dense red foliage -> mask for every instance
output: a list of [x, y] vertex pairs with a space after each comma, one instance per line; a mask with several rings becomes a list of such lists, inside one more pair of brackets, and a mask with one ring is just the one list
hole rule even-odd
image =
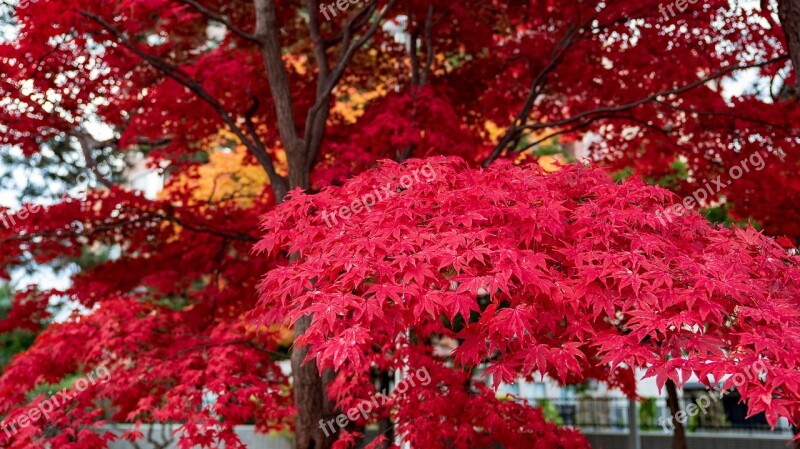
[[[433, 257], [421, 266], [409, 255], [381, 263], [398, 266], [419, 300], [390, 325], [426, 336], [449, 333], [472, 343], [488, 336], [491, 346], [461, 345], [457, 361], [469, 367], [497, 350], [496, 378], [542, 370], [574, 382], [589, 375], [632, 391], [631, 374], [596, 362], [616, 343], [637, 352], [615, 361], [655, 367], [662, 379], [679, 368], [731, 370], [731, 353], [699, 354], [712, 348], [743, 349], [742, 363], [763, 345], [776, 372], [770, 378], [778, 395], [797, 390], [788, 371], [794, 337], [783, 291], [794, 280], [794, 271], [774, 268], [788, 259], [750, 230], [737, 237], [710, 228], [697, 217], [682, 218], [665, 228], [637, 208], [654, 207], [664, 193], [631, 183], [619, 190], [595, 172], [580, 172], [587, 185], [568, 184], [575, 169], [547, 179], [504, 166], [484, 174], [466, 169], [495, 157], [514, 158], [507, 150], [546, 136], [562, 135], [571, 142], [593, 132], [592, 157], [614, 169], [632, 166], [645, 177], [663, 178], [673, 161], [684, 157], [692, 175], [673, 187], [688, 193], [758, 149], [770, 155], [765, 170], [748, 174], [723, 192], [737, 217], [762, 221], [768, 234], [798, 238], [798, 106], [791, 98], [774, 96], [783, 76], [793, 80], [781, 29], [769, 11], [741, 9], [725, 0], [699, 1], [677, 17], [662, 17], [660, 1], [448, 0], [364, 1], [328, 22], [317, 13], [319, 1], [123, 0], [26, 0], [14, 13], [19, 25], [0, 46], [0, 144], [17, 146], [28, 156], [57, 151], [63, 164], [91, 167], [93, 155], [139, 153], [168, 177], [165, 196], [153, 202], [120, 186], [93, 189], [86, 197], [69, 197], [0, 231], [0, 277], [19, 266], [63, 262], [93, 249], [114, 248], [117, 256], [77, 272], [67, 290], [26, 291], [0, 329], [35, 327], [46, 317], [47, 303], [67, 300], [88, 310], [50, 328], [0, 378], [0, 415], [31, 403], [30, 388], [105, 364], [113, 379], [79, 395], [73, 404], [14, 438], [11, 447], [95, 448], [85, 427], [101, 418], [95, 410], [108, 405], [115, 420], [187, 422], [185, 442], [216, 446], [207, 432], [227, 438], [236, 423], [255, 422], [261, 429], [291, 425], [291, 392], [269, 352], [280, 348], [269, 331], [245, 324], [247, 314], [291, 320], [312, 304], [301, 303], [272, 310], [257, 302], [257, 280], [269, 271], [268, 288], [306, 290], [299, 277], [273, 286], [276, 273], [309, 269], [309, 258], [289, 267], [284, 253], [269, 260], [251, 255], [260, 216], [282, 200], [287, 186], [315, 191], [343, 183], [384, 159], [456, 154], [470, 163], [439, 161], [437, 182], [418, 186], [417, 209], [405, 208], [397, 230], [383, 213], [408, 193], [376, 205], [373, 211], [329, 230], [305, 213], [311, 204], [342, 206], [353, 190], [373, 190], [367, 180], [401, 169], [387, 168], [317, 198], [303, 197], [282, 211], [293, 215], [281, 221], [273, 214], [266, 231], [273, 244], [320, 252], [319, 240], [373, 233], [383, 238], [414, 237], [400, 248], [347, 244], [359, 251], [320, 255], [330, 273], [347, 263], [353, 278], [332, 277], [326, 282], [363, 282], [372, 265], [355, 263], [367, 251], [409, 254], [424, 241]], [[271, 178], [251, 202], [198, 200], [180, 177], [196, 180], [204, 142], [231, 130]], [[345, 402], [347, 384], [365, 395], [367, 362], [379, 361], [374, 347], [361, 356], [324, 340], [334, 334], [318, 317], [307, 340], [323, 364], [347, 364], [359, 377], [333, 385]], [[513, 416], [525, 416], [550, 438], [557, 434], [530, 409], [494, 402], [491, 394], [452, 390], [454, 405], [478, 404], [497, 412], [473, 417], [487, 429], [503, 428]], [[389, 285], [356, 318], [352, 338], [378, 339], [396, 347], [385, 367], [401, 366], [402, 342], [388, 334], [362, 335], [376, 317], [396, 314], [396, 291]], [[567, 209], [531, 207], [539, 222], [512, 208], [521, 226], [499, 223], [481, 194], [532, 198]], [[522, 304], [501, 305], [474, 323], [449, 322], [457, 314], [475, 310], [473, 294], [502, 285]], [[483, 262], [486, 273], [460, 283], [467, 290], [421, 299], [427, 281], [444, 283], [443, 260], [467, 272]], [[756, 91], [728, 100], [716, 83], [750, 65], [763, 82]], [[629, 320], [630, 334], [600, 320], [601, 314], [674, 313], [680, 308], [698, 311], [666, 321]], [[416, 442], [437, 429], [421, 421], [425, 409], [446, 406], [440, 401], [427, 401], [397, 424]], [[347, 103], [353, 93], [381, 92], [356, 107], [364, 114], [354, 119], [327, 111]], [[500, 338], [509, 329], [536, 337], [542, 357], [528, 358], [517, 341]], [[547, 258], [509, 259], [522, 239], [548, 246]], [[697, 323], [703, 313], [715, 322], [703, 344], [675, 323]], [[691, 278], [718, 289], [663, 301], [659, 295], [688, 285]], [[518, 296], [523, 289], [550, 298], [549, 320], [528, 321], [540, 303]], [[755, 406], [782, 412], [782, 398], [771, 402], [755, 388], [746, 394]], [[366, 291], [353, 290], [333, 304], [348, 311], [362, 302]], [[435, 224], [419, 225], [420, 213], [449, 201], [462, 205], [437, 211]], [[742, 334], [722, 334], [722, 315], [742, 317]], [[590, 318], [560, 332], [556, 311]], [[97, 122], [113, 130], [113, 137], [101, 143], [86, 137]], [[655, 251], [670, 271], [658, 273], [638, 251]], [[410, 341], [414, 364], [442, 364]], [[289, 102], [276, 94], [273, 71], [285, 75]], [[520, 188], [487, 185], [490, 178], [526, 179]], [[460, 372], [435, 370], [441, 382], [459, 386]], [[608, 190], [581, 205], [573, 192], [591, 189]], [[500, 147], [487, 129], [488, 121], [508, 132]], [[657, 362], [681, 347], [699, 357]], [[459, 422], [460, 438], [483, 439], [468, 423]], [[647, 237], [640, 241], [608, 225], [619, 222]], [[743, 291], [770, 300], [741, 308]], [[198, 404], [205, 393], [220, 395], [213, 411]], [[564, 217], [587, 221], [593, 205], [604, 220], [576, 225]], [[295, 154], [301, 145], [319, 139], [318, 152]], [[314, 133], [313, 105], [326, 112]], [[644, 299], [622, 301], [623, 289], [636, 291]], [[738, 290], [723, 298], [720, 277]], [[473, 187], [456, 199], [457, 181]], [[607, 264], [621, 264], [633, 272], [609, 271]], [[457, 255], [451, 251], [472, 244], [477, 250]], [[610, 245], [596, 258], [590, 245]], [[506, 263], [497, 276], [491, 257]], [[586, 301], [600, 294], [602, 309]], [[634, 266], [651, 274], [638, 279]], [[764, 341], [747, 335], [767, 331]], [[430, 317], [447, 316], [446, 325]]]
[[[261, 300], [253, 315], [268, 324], [291, 324], [304, 315], [314, 314], [312, 324], [297, 344], [307, 344], [320, 369], [334, 368], [343, 373], [331, 392], [339, 398], [362, 398], [373, 390], [367, 381], [370, 368], [389, 369], [443, 366], [450, 358], [434, 357], [427, 348], [430, 342], [446, 336], [461, 342], [451, 357], [456, 368], [468, 370], [487, 362], [495, 385], [544, 372], [564, 382], [571, 376], [578, 381], [597, 368], [644, 367], [661, 388], [668, 378], [682, 385], [692, 372], [709, 384], [761, 361], [768, 366], [765, 383], [755, 376], [738, 388], [754, 414], [763, 410], [772, 426], [780, 415], [800, 419], [800, 376], [795, 355], [800, 348], [800, 270], [795, 257], [753, 230], [718, 230], [696, 213], [667, 222], [657, 216], [668, 204], [669, 192], [637, 182], [614, 184], [603, 172], [574, 166], [546, 176], [534, 168], [499, 163], [484, 171], [470, 170], [462, 160], [439, 158], [432, 164], [436, 179], [402, 189], [403, 177], [422, 167], [423, 161], [411, 161], [406, 165], [387, 162], [339, 187], [312, 196], [299, 193], [267, 215], [263, 224], [267, 236], [256, 246], [270, 255], [295, 254], [295, 261], [269, 271], [261, 287]], [[472, 415], [470, 427], [453, 418], [452, 410], [497, 410], [498, 400], [478, 386], [478, 391], [465, 393], [467, 377], [441, 374], [427, 387], [410, 388], [398, 405], [396, 418], [409, 438], [431, 448], [457, 438], [460, 447], [482, 447], [481, 430], [503, 429], [505, 434], [530, 432], [505, 413]], [[376, 187], [389, 184], [400, 193], [335, 226], [326, 225], [321, 212], [352, 204]], [[630, 370], [620, 386], [634, 395]], [[449, 417], [428, 426], [419, 424], [433, 416]], [[531, 447], [521, 439], [506, 447]]]
[[[688, 181], [690, 189], [738, 162], [740, 155], [763, 149], [786, 155], [783, 163], [768, 166], [768, 176], [747, 176], [724, 193], [737, 207], [738, 218], [756, 217], [774, 234], [800, 235], [792, 202], [799, 189], [790, 169], [798, 163], [798, 103], [773, 99], [781, 83], [767, 81], [728, 102], [716, 83], [696, 84], [699, 76], [716, 79], [739, 74], [729, 68], [761, 64], [760, 74], [773, 78], [788, 64], [780, 26], [774, 22], [771, 11], [731, 6], [727, 0], [701, 1], [674, 17], [664, 17], [658, 0], [639, 2], [469, 1], [463, 2], [416, 0], [393, 6], [388, 19], [409, 18], [407, 29], [420, 39], [416, 74], [406, 46], [387, 32], [378, 32], [343, 73], [342, 87], [364, 90], [385, 86], [388, 93], [367, 103], [364, 117], [352, 125], [333, 115], [324, 140], [315, 186], [320, 187], [368, 167], [376, 158], [393, 157], [411, 144], [416, 157], [444, 152], [481, 162], [491, 147], [484, 126], [489, 120], [504, 128], [534, 90], [535, 103], [525, 121], [531, 131], [575, 136], [591, 130], [603, 138], [597, 140], [592, 155], [617, 167], [634, 166], [645, 176], [662, 176], [680, 155], [697, 174]], [[274, 159], [281, 145], [271, 97], [257, 45], [229, 30], [215, 43], [206, 29], [212, 21], [202, 11], [221, 14], [245, 33], [252, 31], [253, 9], [249, 2], [203, 2], [201, 11], [190, 0], [120, 1], [111, 2], [51, 0], [35, 2], [16, 12], [21, 26], [19, 38], [0, 47], [4, 75], [0, 90], [13, 103], [0, 109], [3, 121], [15, 130], [0, 136], [1, 142], [19, 145], [32, 154], [44, 140], [73, 130], [90, 114], [119, 129], [121, 147], [135, 145], [143, 139], [172, 138], [152, 154], [156, 159], [175, 160], [203, 137], [214, 135], [223, 123], [215, 108], [130, 50], [101, 21], [134, 42], [145, 53], [171, 64], [191, 79], [237, 121], [252, 113], [260, 138]], [[306, 22], [297, 14], [307, 6], [298, 1], [279, 1], [276, 14], [289, 64], [286, 68], [300, 128], [303, 113], [313, 104], [318, 71], [312, 63], [314, 46]], [[328, 22], [319, 17], [322, 36], [332, 40], [344, 29], [347, 17], [341, 15]], [[36, 95], [61, 95], [53, 109]], [[31, 91], [20, 89], [22, 80], [32, 80]], [[337, 60], [332, 43], [326, 57]], [[347, 16], [365, 11], [354, 6]], [[675, 96], [668, 92], [687, 87]]]

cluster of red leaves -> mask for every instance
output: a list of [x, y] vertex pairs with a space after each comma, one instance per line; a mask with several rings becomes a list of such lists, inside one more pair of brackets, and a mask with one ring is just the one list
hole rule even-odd
[[12, 303], [12, 307], [8, 314], [4, 319], [0, 319], [0, 333], [10, 332], [16, 329], [37, 332], [41, 329], [44, 323], [51, 319], [51, 314], [47, 309], [48, 303], [39, 298], [35, 289], [31, 287], [14, 295]]
[[260, 431], [290, 428], [293, 409], [288, 380], [271, 357], [272, 335], [263, 331], [258, 339], [242, 324], [218, 324], [205, 335], [198, 334], [183, 314], [131, 298], [107, 300], [90, 315], [67, 323], [53, 324], [38, 338], [35, 346], [14, 360], [0, 381], [0, 408], [8, 423], [35, 407], [46, 397], [40, 396], [27, 401], [25, 392], [43, 382], [55, 384], [74, 372], [89, 372], [103, 365], [110, 370], [108, 382], [98, 382], [82, 393], [69, 386], [71, 400], [58, 406], [47, 419], [43, 418], [9, 437], [4, 433], [0, 435], [5, 448], [84, 448], [105, 447], [101, 442], [115, 437], [100, 428], [107, 420], [111, 422], [181, 422], [180, 435], [182, 447], [216, 447], [222, 440], [230, 447], [243, 447], [233, 431], [235, 425], [253, 422]]
[[[62, 448], [85, 449], [101, 447], [114, 436], [101, 426], [107, 422], [182, 423], [177, 436], [182, 447], [216, 447], [223, 441], [230, 447], [242, 447], [232, 428], [240, 424], [255, 424], [260, 431], [291, 429], [294, 408], [288, 379], [275, 361], [282, 358], [274, 332], [247, 326], [242, 315], [254, 306], [256, 298], [241, 291], [255, 291], [255, 280], [268, 266], [249, 258], [252, 238], [247, 233], [257, 222], [256, 210], [267, 207], [270, 195], [257, 200], [253, 209], [232, 207], [199, 207], [175, 201], [151, 201], [138, 194], [118, 189], [91, 192], [83, 201], [68, 198], [17, 224], [16, 228], [0, 230], [1, 264], [9, 270], [20, 256], [32, 257], [38, 263], [57, 261], [66, 256], [78, 256], [83, 247], [117, 247], [122, 254], [100, 264], [85, 267], [66, 290], [27, 291], [18, 295], [10, 315], [0, 323], [3, 329], [39, 329], [51, 301], [68, 299], [86, 311], [74, 313], [67, 321], [50, 325], [29, 350], [15, 357], [0, 377], [0, 411], [8, 424], [37, 406], [45, 396], [32, 397], [28, 392], [44, 384], [57, 385], [73, 374], [88, 373], [103, 365], [110, 370], [110, 380], [80, 392], [67, 385], [73, 399], [19, 432], [0, 432], [0, 446], [12, 448]], [[124, 437], [138, 437], [136, 430]]]
[[[368, 101], [363, 117], [348, 127], [332, 120], [319, 160], [316, 187], [339, 182], [369, 166], [377, 158], [390, 158], [412, 145], [417, 158], [433, 153], [481, 159], [492, 145], [484, 127], [489, 121], [503, 128], [524, 103], [533, 81], [554, 61], [529, 121], [551, 123], [595, 110], [633, 103], [658, 93], [690, 85], [699, 78], [733, 66], [772, 61], [759, 69], [760, 76], [776, 77], [786, 66], [783, 32], [768, 10], [741, 7], [724, 0], [711, 0], [689, 6], [682, 14], [664, 19], [660, 0], [622, 2], [490, 1], [411, 0], [392, 19], [404, 15], [411, 29], [423, 29], [429, 10], [433, 10], [433, 63], [423, 87], [413, 86], [406, 67], [407, 47], [388, 33], [378, 33], [368, 46], [377, 53], [355, 59], [342, 84], [366, 92], [383, 88], [390, 93]], [[0, 118], [14, 131], [0, 136], [0, 142], [19, 146], [29, 153], [38, 152], [42, 141], [78, 126], [90, 103], [96, 105], [96, 117], [121, 130], [121, 148], [136, 144], [140, 138], [172, 137], [168, 144], [150, 153], [156, 160], [174, 162], [190, 151], [193, 144], [216, 133], [223, 125], [213, 108], [175, 81], [156, 72], [83, 13], [96, 14], [136, 42], [141, 50], [170, 62], [191, 77], [236, 118], [255, 106], [254, 118], [260, 138], [275, 157], [281, 146], [274, 124], [276, 119], [257, 46], [228, 31], [218, 44], [211, 45], [205, 31], [211, 21], [186, 2], [171, 0], [80, 1], [52, 0], [33, 3], [16, 13], [22, 30], [15, 41], [0, 45], [0, 64], [6, 77], [0, 80], [0, 92], [10, 103], [0, 110]], [[774, 235], [800, 236], [792, 203], [800, 190], [790, 169], [798, 164], [798, 110], [796, 102], [766, 99], [773, 91], [728, 99], [713, 83], [617, 112], [600, 111], [561, 126], [547, 127], [547, 133], [563, 133], [571, 140], [590, 130], [603, 138], [594, 141], [592, 157], [618, 168], [633, 167], [644, 176], [664, 175], [670, 163], [684, 156], [695, 173], [687, 190], [738, 163], [740, 155], [762, 150], [786, 156], [754, 190], [754, 177], [736, 183], [724, 194], [739, 218], [755, 217]], [[292, 64], [286, 66], [298, 114], [314, 103], [316, 71], [302, 65], [314, 58], [301, 1], [277, 2], [278, 18]], [[254, 17], [251, 3], [206, 0], [202, 7], [221, 13], [241, 30], [251, 31]], [[345, 16], [322, 23], [322, 35], [331, 39], [343, 29]], [[52, 93], [61, 94], [56, 115], [34, 97], [48, 98]], [[35, 94], [23, 94], [22, 82], [29, 83]]]
[[[544, 372], [562, 381], [583, 379], [587, 370], [622, 367], [648, 368], [660, 387], [670, 378], [682, 386], [693, 372], [707, 383], [738, 372], [761, 358], [769, 366], [765, 382], [752, 378], [739, 389], [753, 414], [764, 410], [771, 425], [782, 415], [796, 423], [800, 415], [798, 353], [800, 349], [800, 272], [795, 258], [757, 231], [717, 229], [696, 213], [670, 222], [658, 218], [673, 194], [637, 181], [615, 184], [601, 170], [572, 166], [545, 176], [535, 167], [499, 163], [484, 171], [471, 169], [458, 158], [434, 158], [435, 181], [414, 185], [353, 218], [328, 228], [321, 213], [349, 204], [380, 185], [399, 186], [399, 178], [421, 168], [426, 161], [387, 162], [338, 188], [329, 188], [316, 195], [293, 192], [292, 199], [266, 215], [263, 224], [266, 235], [256, 247], [268, 255], [295, 254], [296, 260], [269, 271], [261, 286], [261, 300], [253, 315], [258, 322], [292, 324], [302, 316], [313, 314], [313, 322], [297, 344], [307, 344], [320, 369], [335, 368], [347, 373], [366, 373], [371, 368], [430, 366], [431, 359], [413, 348], [445, 335], [461, 342], [451, 358], [438, 360], [467, 371], [486, 363], [495, 385]], [[458, 393], [467, 378], [452, 378], [438, 371], [430, 388], [410, 390], [397, 406], [396, 418], [411, 439], [462, 443], [456, 447], [471, 447], [459, 435], [493, 427], [502, 416], [507, 428], [515, 428], [512, 414], [478, 415], [457, 428], [418, 425], [431, 416], [458, 416], [452, 409], [493, 410], [500, 406], [478, 386], [470, 394]], [[356, 389], [333, 388], [338, 398], [364, 393]]]

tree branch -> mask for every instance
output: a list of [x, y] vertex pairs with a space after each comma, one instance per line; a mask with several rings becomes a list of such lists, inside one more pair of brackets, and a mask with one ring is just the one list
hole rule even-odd
[[[795, 73], [795, 93], [796, 98], [800, 99], [800, 3], [796, 0], [778, 0], [778, 13], [781, 24], [784, 31], [788, 53], [791, 58]], [[769, 15], [768, 11], [765, 16]]]
[[412, 87], [420, 84], [420, 68], [421, 64], [419, 59], [417, 42], [420, 32], [419, 28], [415, 28], [411, 33], [409, 37], [409, 54], [411, 66], [411, 83]]
[[102, 184], [109, 189], [113, 187], [113, 183], [109, 180], [100, 172], [94, 156], [92, 154], [92, 150], [96, 148], [102, 142], [99, 142], [86, 133], [82, 132], [76, 132], [75, 135], [81, 147], [87, 168], [94, 174], [96, 179]]
[[671, 109], [691, 114], [694, 114], [710, 116], [719, 116], [756, 124], [780, 130], [787, 134], [789, 136], [794, 136], [798, 134], [795, 130], [790, 129], [783, 125], [756, 118], [739, 115], [730, 112], [722, 111], [706, 111], [674, 105], [665, 101], [655, 100], [656, 103], [661, 104]]
[[[434, 53], [433, 49], [432, 34], [434, 9], [434, 5], [429, 5], [426, 17], [424, 29], [424, 37], [426, 52], [426, 58], [425, 67], [421, 69], [418, 52], [417, 41], [419, 34], [419, 29], [415, 29], [410, 36], [409, 51], [411, 62], [412, 77], [411, 82], [412, 110], [411, 112], [413, 125], [418, 132], [417, 109], [417, 96], [418, 90], [426, 84], [428, 74], [432, 66]], [[397, 162], [402, 162], [411, 157], [416, 145], [410, 142], [402, 151], [397, 154], [396, 158]], [[410, 11], [408, 16], [411, 17]]]
[[426, 84], [428, 73], [429, 73], [433, 63], [434, 54], [432, 37], [433, 23], [434, 7], [432, 3], [428, 9], [425, 25], [425, 30], [424, 34], [426, 51], [426, 63], [419, 80], [420, 86], [424, 86]]
[[[305, 132], [307, 157], [306, 162], [307, 171], [311, 169], [321, 146], [325, 123], [319, 117], [320, 111], [329, 104], [331, 93], [341, 79], [348, 64], [357, 50], [370, 40], [397, 1], [398, 0], [389, 0], [388, 4], [381, 11], [376, 19], [360, 38], [351, 44], [353, 25], [358, 15], [351, 16], [346, 25], [342, 46], [342, 50], [336, 65], [324, 82], [322, 89], [318, 89], [318, 94], [315, 104], [308, 112]], [[377, 1], [373, 0], [366, 9], [377, 9]]]
[[[306, 2], [309, 13], [309, 31], [314, 48], [314, 53], [318, 68], [316, 95], [318, 99], [324, 94], [325, 84], [330, 75], [330, 66], [326, 50], [327, 46], [321, 34], [319, 20], [317, 12], [318, 0], [307, 0]], [[329, 109], [325, 109], [313, 116], [309, 113], [304, 134], [305, 142], [305, 159], [302, 167], [307, 171], [312, 170], [316, 154], [312, 149], [320, 147], [324, 134], [329, 113]], [[348, 21], [345, 29], [349, 31], [352, 21]]]
[[123, 227], [147, 222], [156, 219], [171, 222], [176, 224], [187, 230], [198, 233], [205, 233], [226, 239], [250, 242], [258, 242], [259, 238], [248, 234], [237, 232], [228, 232], [201, 225], [194, 225], [189, 223], [182, 219], [170, 214], [162, 213], [160, 214], [148, 214], [135, 218], [100, 224], [90, 228], [83, 232], [69, 230], [63, 231], [58, 231], [40, 232], [13, 236], [0, 240], [0, 245], [10, 242], [22, 242], [29, 241], [39, 238], [46, 238], [59, 239], [64, 238], [91, 237], [102, 232], [114, 230]]
[[670, 95], [678, 95], [694, 89], [734, 71], [763, 67], [778, 62], [788, 59], [788, 55], [783, 55], [772, 59], [758, 63], [732, 66], [720, 70], [709, 76], [702, 78], [683, 87], [659, 92], [636, 101], [613, 107], [604, 107], [586, 111], [569, 118], [558, 121], [524, 126], [523, 129], [537, 130], [566, 125], [574, 122], [591, 115], [625, 111]]
[[309, 13], [309, 32], [313, 45], [315, 58], [319, 70], [317, 88], [317, 94], [319, 94], [323, 85], [322, 80], [327, 79], [330, 69], [328, 59], [326, 52], [326, 45], [321, 33], [319, 19], [317, 12], [318, 4], [318, 0], [306, 0], [306, 6]]
[[235, 34], [244, 39], [252, 42], [262, 44], [261, 40], [254, 35], [246, 32], [237, 27], [228, 19], [210, 10], [196, 1], [194, 0], [175, 0], [181, 3], [192, 6], [196, 10], [211, 20], [222, 24]]
[[271, 94], [275, 105], [279, 131], [285, 150], [289, 153], [298, 151], [302, 146], [302, 141], [298, 135], [294, 115], [294, 108], [288, 76], [282, 57], [274, 0], [254, 0], [256, 11], [256, 36], [261, 42], [261, 51], [265, 65]]
[[326, 47], [331, 47], [339, 43], [344, 39], [345, 31], [351, 29], [356, 32], [361, 29], [364, 25], [368, 23], [372, 10], [370, 7], [366, 7], [360, 9], [357, 13], [353, 14], [346, 22], [348, 25], [352, 23], [352, 28], [347, 26], [336, 36], [332, 38], [326, 39], [323, 41]]
[[[620, 112], [629, 110], [650, 102], [654, 102], [660, 98], [672, 95], [679, 95], [686, 92], [706, 84], [711, 81], [724, 76], [732, 72], [748, 69], [764, 67], [787, 59], [789, 55], [784, 55], [765, 61], [751, 64], [731, 66], [720, 70], [711, 75], [707, 76], [680, 88], [671, 89], [655, 93], [639, 100], [613, 107], [603, 107], [583, 112], [571, 117], [557, 121], [537, 124], [518, 126], [519, 131], [528, 130], [532, 131], [559, 127], [569, 125], [587, 118], [591, 121], [597, 120], [600, 117], [591, 117], [596, 115]], [[499, 155], [502, 149], [495, 148], [491, 155], [484, 161], [483, 166], [488, 167]]]
[[152, 147], [158, 147], [168, 145], [170, 144], [173, 138], [172, 136], [163, 137], [153, 140], [141, 136], [136, 138], [136, 144], [140, 145]]
[[508, 130], [495, 147], [489, 157], [483, 162], [482, 166], [486, 168], [513, 142], [517, 142], [523, 125], [527, 120], [535, 103], [543, 88], [543, 83], [548, 75], [555, 69], [572, 43], [575, 35], [581, 27], [571, 27], [567, 33], [557, 45], [553, 52], [549, 63], [539, 73], [533, 80], [528, 94], [521, 110], [514, 118], [511, 125]]
[[238, 339], [236, 340], [232, 340], [220, 342], [211, 342], [203, 344], [200, 344], [182, 349], [179, 353], [183, 354], [187, 352], [215, 347], [222, 347], [230, 345], [244, 346], [257, 351], [274, 358], [277, 360], [289, 360], [288, 354], [269, 350], [264, 348], [252, 341], [243, 339]]
[[[250, 140], [236, 123], [232, 117], [218, 101], [214, 98], [195, 80], [178, 67], [154, 55], [148, 53], [140, 49], [125, 37], [124, 33], [99, 16], [84, 10], [79, 10], [80, 14], [97, 23], [116, 38], [118, 42], [156, 69], [185, 87], [207, 103], [215, 110], [232, 131], [256, 158], [267, 173], [274, 190], [285, 190], [285, 179], [276, 173], [271, 157], [259, 139]], [[276, 192], [276, 198], [281, 199]]]

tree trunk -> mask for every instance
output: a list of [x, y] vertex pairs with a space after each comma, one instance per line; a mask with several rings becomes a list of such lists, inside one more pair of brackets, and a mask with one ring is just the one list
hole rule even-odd
[[[294, 150], [287, 148], [286, 150], [288, 170], [289, 185], [289, 189], [292, 190], [300, 188], [307, 192], [310, 188], [310, 170], [306, 168], [305, 144], [302, 141], [295, 144]], [[293, 153], [299, 153], [299, 155], [291, 154]]]
[[[326, 423], [336, 417], [334, 406], [328, 399], [326, 393], [326, 386], [334, 379], [335, 373], [327, 369], [321, 376], [315, 362], [303, 363], [307, 354], [307, 348], [294, 346], [291, 357], [296, 415], [295, 432], [295, 449], [330, 449], [338, 437], [339, 427], [334, 423], [332, 427]], [[306, 157], [304, 144], [296, 142], [294, 147], [286, 149], [287, 161], [289, 169], [289, 190], [300, 188], [307, 191], [310, 187], [309, 172], [305, 167]], [[312, 316], [304, 316], [295, 323], [294, 332], [295, 341], [304, 334], [311, 323]]]
[[[321, 376], [315, 362], [303, 363], [307, 354], [307, 348], [294, 346], [291, 357], [296, 414], [295, 431], [295, 449], [330, 449], [338, 438], [338, 434], [340, 430], [336, 424], [330, 425], [325, 424], [330, 420], [336, 418], [334, 404], [327, 398], [326, 387], [335, 378], [335, 373], [327, 369]], [[309, 190], [309, 171], [298, 169], [305, 161], [303, 154], [291, 153], [287, 151], [287, 156], [289, 168], [289, 186], [291, 190], [299, 187], [305, 190]], [[294, 337], [295, 341], [304, 334], [311, 323], [312, 316], [304, 316], [296, 322], [294, 328]]]
[[[333, 372], [325, 371], [324, 376], [320, 376], [316, 363], [312, 362], [306, 364], [302, 363], [307, 353], [307, 349], [294, 347], [291, 358], [294, 386], [295, 405], [297, 412], [296, 422], [295, 445], [296, 449], [327, 449], [331, 447], [338, 437], [338, 433], [331, 431], [330, 425], [325, 432], [319, 420], [325, 422], [335, 418], [333, 405], [327, 398], [325, 391], [325, 386], [333, 377]], [[311, 322], [311, 316], [306, 316], [297, 321], [294, 330], [295, 339], [304, 333]], [[335, 423], [332, 428], [339, 430]], [[327, 382], [322, 382], [324, 377]]]
[[666, 383], [666, 387], [668, 396], [667, 400], [674, 426], [673, 442], [672, 449], [688, 449], [688, 442], [683, 424], [676, 419], [677, 413], [681, 411], [676, 384], [670, 379]]
[[778, 15], [786, 37], [786, 42], [789, 54], [793, 64], [795, 73], [795, 95], [800, 97], [800, 0], [778, 0]]

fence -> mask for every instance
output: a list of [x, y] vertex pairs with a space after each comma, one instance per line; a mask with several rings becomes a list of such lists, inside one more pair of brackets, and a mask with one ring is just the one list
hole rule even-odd
[[[585, 431], [617, 431], [629, 429], [629, 401], [625, 398], [550, 398], [535, 400], [543, 409], [547, 417], [558, 424], [578, 428]], [[785, 435], [793, 435], [792, 430], [784, 423], [774, 430], [768, 425], [763, 413], [746, 419], [747, 409], [746, 405], [738, 403], [739, 397], [734, 393], [707, 408], [705, 413], [700, 413], [688, 418], [684, 426], [688, 432], [734, 432], [745, 433], [760, 432]], [[665, 399], [650, 398], [638, 403], [636, 420], [641, 431], [666, 431], [672, 429], [666, 425], [671, 415]], [[696, 401], [698, 396], [687, 391], [680, 408], [685, 411], [687, 405]]]
[[[535, 400], [541, 407], [547, 419], [557, 424], [577, 428], [587, 437], [594, 448], [609, 449], [672, 449], [672, 429], [666, 423], [671, 415], [665, 399], [650, 398], [636, 403], [634, 409], [626, 398], [559, 398]], [[775, 430], [770, 429], [762, 414], [746, 419], [747, 411], [746, 405], [738, 403], [739, 397], [734, 393], [706, 409], [706, 413], [698, 413], [688, 419], [685, 425], [690, 448], [714, 449], [787, 449], [794, 433], [784, 420]], [[695, 402], [701, 395], [689, 389], [684, 394], [681, 404], [681, 410], [686, 410], [687, 405]]]

